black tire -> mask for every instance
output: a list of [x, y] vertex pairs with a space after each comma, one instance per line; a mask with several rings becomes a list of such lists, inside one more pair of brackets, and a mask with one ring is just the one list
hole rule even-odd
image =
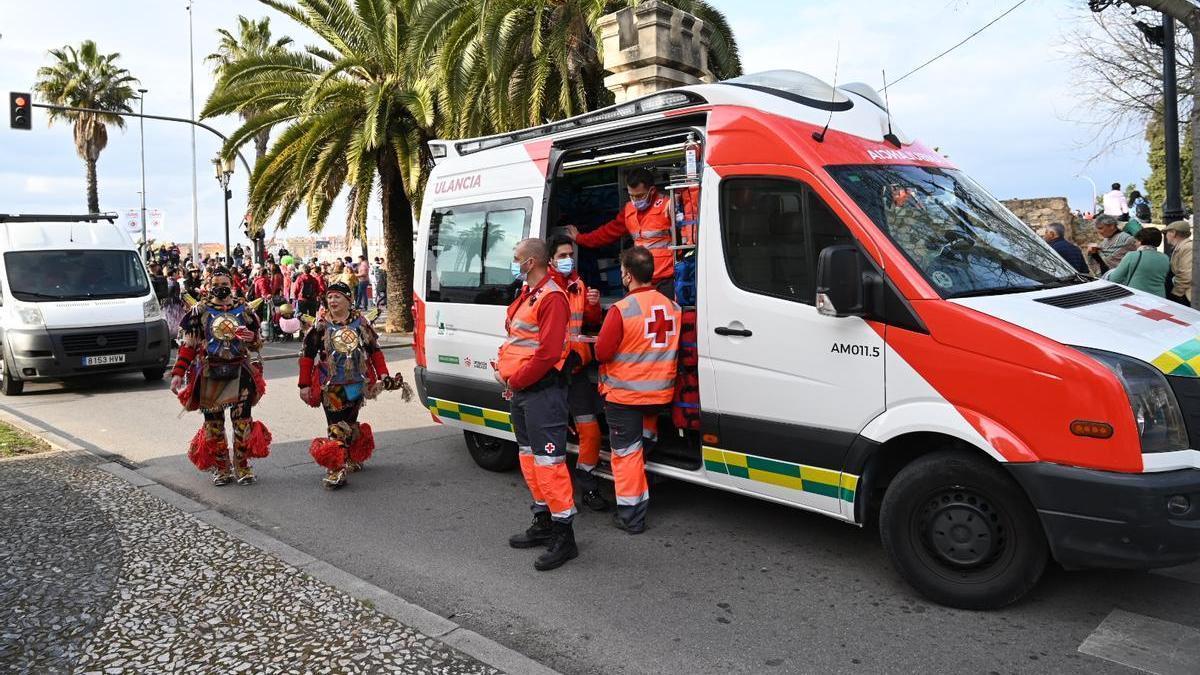
[[974, 610], [996, 609], [1016, 601], [1036, 585], [1048, 562], [1048, 546], [1038, 516], [1020, 487], [992, 461], [963, 452], [941, 451], [920, 457], [900, 471], [888, 487], [880, 510], [880, 530], [883, 546], [900, 575], [921, 594], [942, 605]]
[[517, 467], [519, 462], [517, 443], [470, 431], [464, 431], [464, 435], [469, 452], [477, 465], [486, 470], [496, 472], [507, 472]]
[[142, 374], [147, 382], [153, 382], [160, 381], [164, 378], [165, 372], [165, 367], [155, 367], [153, 368], [147, 368], [142, 370]]
[[24, 382], [11, 377], [10, 373], [11, 369], [8, 360], [5, 358], [0, 360], [0, 368], [3, 372], [0, 375], [0, 393], [6, 396], [15, 396], [20, 395], [23, 391]]

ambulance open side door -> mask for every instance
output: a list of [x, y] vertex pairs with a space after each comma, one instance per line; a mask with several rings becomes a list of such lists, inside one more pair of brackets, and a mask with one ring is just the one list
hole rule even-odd
[[706, 475], [715, 482], [826, 513], [852, 518], [856, 477], [841, 475], [844, 457], [861, 429], [884, 409], [884, 339], [859, 317], [838, 318], [819, 315], [815, 303], [818, 258], [825, 247], [856, 242], [827, 194], [810, 173], [794, 167], [741, 165], [708, 169], [702, 198], [698, 332], [700, 343], [701, 402], [706, 415], [705, 432], [717, 435], [703, 450]]

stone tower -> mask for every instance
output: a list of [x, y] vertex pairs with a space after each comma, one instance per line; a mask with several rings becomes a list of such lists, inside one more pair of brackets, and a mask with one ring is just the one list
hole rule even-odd
[[612, 74], [605, 78], [605, 86], [613, 92], [619, 103], [665, 89], [714, 81], [706, 63], [711, 30], [700, 19], [657, 0], [649, 0], [634, 7], [601, 17], [599, 24], [601, 31], [604, 68]]

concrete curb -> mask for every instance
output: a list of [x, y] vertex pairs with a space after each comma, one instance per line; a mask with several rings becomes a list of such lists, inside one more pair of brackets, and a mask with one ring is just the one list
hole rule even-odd
[[[262, 356], [261, 361], [271, 361], [289, 359], [298, 359], [298, 354], [281, 354], [281, 355]], [[407, 348], [412, 346], [411, 342], [407, 343], [395, 344], [387, 344], [379, 346], [380, 350], [385, 350]], [[297, 350], [299, 350], [300, 343], [297, 341]]]
[[[86, 454], [106, 460], [95, 467], [126, 481], [137, 488], [245, 543], [264, 551], [322, 582], [355, 598], [368, 603], [377, 611], [395, 620], [505, 673], [537, 675], [559, 675], [555, 671], [523, 654], [461, 626], [450, 620], [393, 594], [327, 562], [318, 559], [271, 536], [173, 490], [124, 464], [112, 461], [112, 455], [95, 452], [72, 442], [51, 430], [44, 428], [0, 408], [0, 420], [44, 440], [56, 451], [77, 455]], [[410, 345], [394, 345], [383, 348], [396, 348]]]

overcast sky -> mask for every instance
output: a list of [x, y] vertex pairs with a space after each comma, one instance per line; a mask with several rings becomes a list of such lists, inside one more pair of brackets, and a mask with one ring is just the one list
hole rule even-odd
[[[891, 89], [891, 108], [904, 131], [945, 153], [1000, 198], [1067, 196], [1074, 207], [1087, 208], [1092, 189], [1078, 174], [1090, 175], [1102, 188], [1112, 182], [1142, 181], [1149, 172], [1140, 142], [1122, 145], [1089, 162], [1099, 149], [1096, 129], [1080, 122], [1088, 116], [1074, 104], [1070, 55], [1062, 49], [1062, 35], [1081, 20], [1084, 0], [1032, 0], [954, 52]], [[727, 14], [739, 40], [746, 72], [783, 68], [802, 70], [831, 81], [840, 44], [839, 82], [864, 81], [879, 86], [883, 67], [892, 81], [970, 34], [1016, 2], [1007, 0], [709, 0]], [[38, 67], [48, 63], [47, 49], [94, 38], [101, 50], [121, 52], [123, 64], [148, 87], [146, 112], [188, 117], [188, 17], [185, 0], [41, 0], [37, 2], [0, 1], [0, 90], [29, 90]], [[85, 207], [83, 165], [74, 152], [69, 125], [46, 126], [44, 111], [35, 110], [32, 133], [0, 128], [0, 212], [79, 212]], [[168, 240], [191, 241], [190, 135], [186, 126], [150, 121], [145, 129], [148, 206], [165, 211]], [[234, 27], [237, 15], [272, 16], [272, 29], [307, 45], [316, 41], [287, 18], [252, 0], [196, 0], [193, 10], [197, 108], [211, 89], [212, 77], [203, 57], [216, 49], [216, 28]], [[131, 121], [124, 133], [114, 130], [98, 167], [101, 205], [105, 211], [137, 208], [140, 185], [137, 121]], [[223, 237], [221, 199], [210, 161], [220, 145], [215, 136], [197, 131], [200, 240], [217, 241]], [[245, 209], [246, 174], [239, 166], [234, 178], [231, 214], [236, 225]], [[330, 217], [327, 233], [345, 232], [340, 207]], [[236, 119], [218, 119], [211, 124], [227, 133], [236, 128]], [[372, 215], [372, 232], [378, 232], [377, 208]], [[292, 225], [298, 231], [305, 229], [302, 218]]]

